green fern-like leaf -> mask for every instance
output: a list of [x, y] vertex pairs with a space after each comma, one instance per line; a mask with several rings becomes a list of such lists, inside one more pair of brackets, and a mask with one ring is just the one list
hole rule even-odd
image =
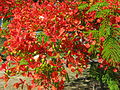
[[103, 59], [104, 58], [107, 60], [111, 59], [115, 62], [120, 62], [120, 48], [119, 41], [113, 37], [110, 37], [106, 38], [106, 39], [104, 43], [104, 48], [102, 52]]
[[86, 8], [87, 6], [88, 8], [88, 3], [84, 4], [80, 4], [78, 8], [80, 10], [82, 10]]
[[107, 6], [110, 4], [106, 2], [98, 2], [100, 3], [96, 3], [96, 4], [91, 6], [90, 9], [85, 13], [88, 13], [92, 11], [98, 11], [100, 7]]
[[111, 10], [110, 9], [106, 9], [104, 10], [98, 11], [96, 17], [97, 18], [99, 18], [104, 16], [104, 17], [108, 15], [108, 13], [109, 15]]
[[109, 24], [109, 23], [104, 20], [102, 23], [102, 24], [99, 29], [99, 36], [102, 37], [102, 36], [107, 37], [112, 34], [112, 29], [110, 28], [112, 28]]

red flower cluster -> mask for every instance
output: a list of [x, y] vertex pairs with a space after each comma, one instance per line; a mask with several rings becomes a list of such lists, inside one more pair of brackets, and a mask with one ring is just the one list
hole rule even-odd
[[[66, 0], [62, 2], [52, 2], [44, 1], [44, 2], [40, 4], [39, 2], [34, 3], [32, 0], [1, 0], [2, 3], [0, 7], [1, 14], [1, 18], [3, 18], [6, 14], [11, 13], [10, 15], [12, 15], [12, 20], [11, 20], [9, 25], [8, 26], [9, 33], [6, 34], [5, 37], [7, 39], [4, 43], [5, 48], [6, 46], [7, 59], [6, 63], [3, 64], [0, 69], [4, 70], [6, 73], [7, 77], [8, 78], [2, 78], [7, 81], [11, 76], [15, 76], [19, 73], [24, 76], [32, 78], [31, 85], [26, 84], [25, 81], [20, 80], [20, 82], [15, 84], [14, 83], [14, 87], [18, 88], [20, 84], [24, 85], [25, 84], [30, 88], [35, 88], [33, 87], [38, 86], [38, 88], [51, 88], [51, 87], [55, 89], [55, 87], [59, 88], [60, 90], [64, 88], [64, 82], [67, 76], [68, 76], [68, 72], [66, 70], [66, 65], [72, 72], [76, 71], [80, 73], [87, 67], [90, 57], [93, 53], [89, 52], [89, 48], [95, 46], [99, 52], [99, 56], [101, 54], [103, 49], [104, 49], [102, 45], [105, 40], [105, 37], [103, 36], [97, 38], [94, 38], [92, 33], [89, 33], [90, 30], [97, 31], [100, 27], [103, 24], [101, 23], [105, 18], [100, 17], [98, 18], [96, 17], [97, 11], [94, 11], [86, 13], [90, 8], [89, 6], [83, 10], [79, 10], [78, 7], [80, 3], [73, 1], [68, 1]], [[120, 27], [119, 25], [120, 21], [120, 17], [112, 15], [107, 17], [111, 18], [110, 19], [111, 24], [116, 24], [115, 27]], [[113, 10], [115, 10], [115, 12], [119, 12], [118, 8]], [[112, 9], [115, 7], [109, 7], [107, 9]], [[102, 7], [103, 11], [107, 7]], [[115, 5], [120, 3], [116, 2]], [[103, 58], [100, 56], [99, 57], [99, 58]], [[78, 77], [78, 74], [75, 76]], [[83, 2], [83, 4], [87, 4], [85, 3]], [[115, 69], [114, 72], [116, 72]], [[88, 33], [83, 33], [86, 32]]]

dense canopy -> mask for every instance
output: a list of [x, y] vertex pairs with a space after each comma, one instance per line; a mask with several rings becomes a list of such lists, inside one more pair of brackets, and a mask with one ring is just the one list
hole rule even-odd
[[[30, 85], [20, 78], [20, 82], [14, 84], [14, 87], [18, 88], [20, 84], [21, 85], [27, 85], [28, 89], [36, 87], [40, 90], [40, 88], [50, 89], [57, 90], [55, 89], [62, 90], [64, 87], [64, 83], [67, 79], [69, 82], [69, 74], [65, 68], [69, 68], [72, 72], [76, 72], [76, 79], [86, 68], [90, 67], [89, 64], [97, 61], [98, 65], [95, 69], [101, 69], [109, 74], [114, 73], [119, 73], [120, 59], [120, 0], [88, 0], [90, 1], [84, 0], [52, 0], [47, 1], [45, 0], [0, 0], [0, 18], [2, 22], [1, 24], [0, 33], [1, 38], [5, 40], [2, 49], [2, 55], [6, 55], [6, 61], [0, 65], [0, 70], [6, 73], [0, 78], [5, 79], [6, 85], [10, 78], [19, 74], [23, 76], [32, 78]], [[110, 79], [113, 77], [109, 76], [111, 78], [107, 81], [108, 85], [110, 80], [114, 80], [118, 82], [116, 79]], [[2, 62], [2, 57], [0, 57], [0, 61]], [[118, 76], [115, 78], [119, 78]]]

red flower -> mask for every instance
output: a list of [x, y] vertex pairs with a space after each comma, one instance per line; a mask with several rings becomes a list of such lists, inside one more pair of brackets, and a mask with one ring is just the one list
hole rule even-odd
[[20, 84], [19, 83], [15, 83], [13, 86], [14, 88], [18, 88]]
[[0, 55], [0, 62], [2, 62], [2, 59]]
[[53, 73], [52, 71], [52, 77], [54, 78], [58, 77], [58, 72], [54, 71]]
[[86, 44], [85, 45], [86, 48], [90, 48], [90, 44], [88, 43]]
[[66, 75], [67, 71], [66, 70], [62, 70], [61, 73], [62, 75]]
[[113, 72], [117, 72], [119, 71], [115, 68], [114, 70], [113, 68]]

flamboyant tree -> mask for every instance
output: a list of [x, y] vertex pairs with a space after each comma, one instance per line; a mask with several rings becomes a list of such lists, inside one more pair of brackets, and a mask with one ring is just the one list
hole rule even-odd
[[64, 82], [69, 79], [69, 75], [66, 70], [66, 66], [73, 72], [77, 72], [76, 77], [83, 72], [83, 70], [87, 68], [89, 63], [97, 59], [99, 64], [98, 64], [97, 68], [105, 71], [109, 71], [118, 72], [120, 64], [120, 41], [119, 37], [120, 33], [120, 1], [112, 0], [103, 0], [89, 1], [92, 3], [84, 2], [67, 0], [61, 1], [55, 1], [51, 0], [49, 1], [19, 0], [1, 0], [0, 9], [0, 18], [4, 20], [0, 30], [1, 34], [0, 35], [7, 39], [4, 43], [4, 52], [1, 54], [6, 54], [7, 61], [1, 65], [0, 69], [6, 73], [1, 78], [5, 80], [7, 85], [8, 80], [13, 76], [15, 76], [19, 74], [23, 76], [32, 78], [31, 84], [27, 84], [24, 80], [20, 79], [20, 82], [14, 84], [14, 87], [18, 88], [20, 84], [21, 85], [27, 85], [28, 89], [38, 87], [38, 89], [43, 88], [47, 89], [51, 88], [64, 89]]

